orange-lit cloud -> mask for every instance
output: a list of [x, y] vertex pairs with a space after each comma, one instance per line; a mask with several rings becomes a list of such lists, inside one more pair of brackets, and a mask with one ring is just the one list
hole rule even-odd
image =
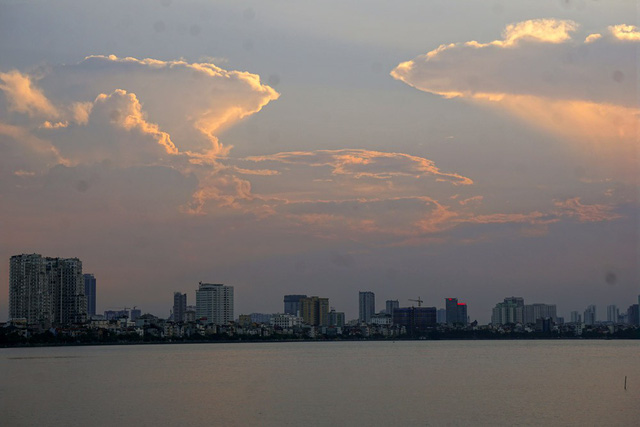
[[536, 129], [542, 129], [570, 141], [577, 147], [585, 149], [611, 174], [625, 180], [638, 181], [638, 134], [640, 119], [637, 94], [637, 65], [635, 60], [639, 33], [636, 27], [628, 25], [611, 26], [608, 33], [593, 33], [577, 42], [570, 36], [578, 30], [578, 25], [571, 21], [546, 19], [528, 21], [510, 25], [504, 30], [502, 39], [487, 43], [471, 42], [443, 45], [430, 52], [398, 65], [391, 73], [393, 77], [423, 91], [449, 98], [459, 98], [509, 112]]
[[5, 73], [0, 73], [0, 88], [5, 94], [9, 102], [8, 109], [21, 113], [25, 113], [31, 116], [39, 116], [49, 118], [55, 118], [59, 117], [59, 112], [39, 89], [34, 85], [33, 78], [16, 70]]
[[289, 164], [300, 164], [315, 167], [327, 166], [331, 168], [332, 175], [348, 175], [358, 178], [367, 177], [381, 179], [386, 179], [402, 176], [418, 178], [429, 177], [434, 177], [439, 181], [445, 181], [457, 185], [469, 185], [474, 183], [471, 179], [455, 173], [446, 173], [439, 170], [431, 160], [420, 157], [402, 153], [383, 152], [360, 149], [343, 149], [341, 150], [319, 150], [311, 152], [287, 152], [270, 155], [249, 157], [246, 159], [255, 162], [263, 162], [268, 161]]
[[95, 101], [94, 111], [104, 110], [109, 112], [109, 116], [112, 123], [126, 130], [130, 130], [134, 129], [144, 134], [150, 135], [157, 143], [163, 147], [168, 154], [177, 154], [178, 150], [172, 141], [169, 134], [159, 130], [159, 125], [147, 122], [142, 110], [141, 104], [134, 93], [128, 93], [121, 89], [116, 89], [112, 94], [102, 94], [98, 95]]
[[619, 24], [621, 25], [610, 26], [609, 29], [613, 35], [615, 37], [620, 40], [633, 41], [640, 41], [640, 30], [636, 25], [631, 25]]
[[579, 197], [572, 198], [562, 201], [556, 201], [555, 205], [558, 209], [558, 215], [579, 219], [577, 220], [581, 222], [596, 222], [612, 220], [620, 218], [622, 217], [613, 211], [612, 206], [600, 204], [586, 205], [581, 203]]

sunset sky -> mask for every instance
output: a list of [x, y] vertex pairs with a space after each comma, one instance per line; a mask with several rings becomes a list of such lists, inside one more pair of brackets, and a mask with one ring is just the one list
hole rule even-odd
[[443, 307], [446, 296], [469, 303], [469, 318], [488, 323], [492, 306], [509, 295], [523, 296], [526, 303], [555, 303], [561, 317], [596, 303], [599, 318], [606, 318], [606, 304], [617, 304], [624, 312], [640, 293], [639, 119], [637, 2], [633, 0], [341, 1], [40, 1], [0, 0], [0, 320], [8, 316], [8, 268], [10, 255], [25, 253], [81, 258], [85, 270], [97, 277], [97, 312], [132, 305], [162, 317], [168, 317], [174, 291], [188, 292], [188, 304], [194, 304], [198, 281], [235, 286], [235, 314], [283, 311], [283, 294], [320, 295], [349, 319], [357, 317], [358, 290], [374, 291], [379, 311], [387, 299], [398, 299], [403, 307], [419, 296], [430, 306]]

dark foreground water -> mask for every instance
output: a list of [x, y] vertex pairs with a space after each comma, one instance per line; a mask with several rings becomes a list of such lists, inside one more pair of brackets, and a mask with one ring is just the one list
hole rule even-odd
[[[160, 426], [332, 425], [347, 426], [412, 425], [574, 425], [587, 426], [640, 425], [640, 341], [416, 341], [412, 342], [337, 342], [115, 346], [16, 349], [0, 349], [0, 426]], [[623, 386], [627, 375], [627, 391]]]

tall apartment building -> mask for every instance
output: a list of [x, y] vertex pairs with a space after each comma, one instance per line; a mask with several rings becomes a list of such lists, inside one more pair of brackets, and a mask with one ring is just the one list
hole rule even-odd
[[226, 286], [222, 284], [211, 284], [200, 282], [198, 291], [196, 289], [196, 315], [197, 319], [206, 319], [207, 323], [222, 325], [226, 324], [234, 320], [234, 290], [232, 286]]
[[386, 308], [386, 314], [393, 316], [393, 311], [398, 308], [399, 308], [399, 301], [397, 300], [387, 300], [385, 310]]
[[38, 254], [23, 254], [12, 256], [10, 260], [9, 315], [11, 319], [25, 318], [29, 324], [38, 324], [44, 327], [55, 326], [65, 326], [75, 322], [81, 322], [86, 320], [87, 310], [87, 302], [84, 293], [84, 279], [82, 273], [82, 262], [76, 258], [55, 258], [43, 257]]
[[84, 292], [87, 302], [87, 316], [95, 316], [96, 312], [96, 280], [93, 274], [83, 274], [84, 286]]
[[533, 304], [529, 304], [524, 306], [524, 324], [535, 324], [538, 319], [544, 319], [551, 318], [553, 322], [557, 322], [556, 305], [545, 304], [541, 303], [537, 303]]
[[174, 292], [173, 303], [173, 318], [174, 322], [183, 322], [187, 320], [185, 318], [187, 309], [187, 295], [180, 292]]
[[456, 324], [465, 326], [468, 324], [467, 305], [464, 303], [459, 303], [457, 298], [445, 298], [446, 310], [446, 323], [449, 325], [456, 325]]
[[492, 312], [491, 323], [494, 325], [499, 325], [520, 323], [524, 323], [524, 299], [521, 297], [508, 297], [501, 303], [496, 304]]
[[359, 294], [359, 322], [370, 323], [372, 317], [375, 313], [375, 293], [368, 291], [362, 292], [362, 290]]
[[583, 320], [585, 325], [594, 325], [596, 322], [596, 306], [594, 305], [589, 305], [585, 311], [584, 312]]
[[295, 316], [299, 316], [301, 311], [300, 300], [307, 297], [307, 295], [284, 295], [284, 314], [289, 314]]
[[313, 326], [329, 326], [329, 298], [321, 298], [314, 296], [300, 299], [301, 308], [300, 313], [304, 323]]
[[608, 306], [607, 307], [607, 322], [616, 323], [618, 323], [619, 310], [616, 305], [610, 305]]

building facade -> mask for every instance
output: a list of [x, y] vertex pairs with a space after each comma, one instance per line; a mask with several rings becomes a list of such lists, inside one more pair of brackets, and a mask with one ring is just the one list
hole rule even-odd
[[198, 320], [206, 321], [206, 323], [220, 325], [225, 325], [234, 320], [234, 287], [221, 284], [212, 284], [200, 282], [198, 291], [196, 289], [196, 316]]
[[535, 324], [538, 319], [542, 319], [551, 318], [555, 322], [557, 322], [556, 305], [552, 304], [534, 303], [536, 304], [528, 304], [524, 306], [524, 324]]
[[289, 314], [295, 316], [300, 316], [301, 309], [300, 300], [307, 297], [307, 295], [284, 295], [284, 314]]
[[300, 299], [301, 309], [301, 316], [305, 324], [313, 326], [329, 326], [329, 320], [328, 316], [329, 310], [329, 298], [321, 298], [317, 296], [312, 296]]
[[386, 314], [393, 316], [393, 311], [398, 308], [399, 308], [399, 301], [397, 300], [387, 300], [385, 305], [387, 306], [385, 308]]
[[446, 323], [451, 326], [456, 325], [460, 325], [465, 326], [468, 324], [467, 305], [464, 303], [459, 303], [457, 298], [445, 298], [446, 310]]
[[364, 292], [359, 292], [359, 322], [370, 323], [372, 317], [375, 313], [375, 294], [369, 290]]
[[82, 274], [82, 262], [76, 258], [57, 258], [43, 257], [38, 254], [23, 254], [10, 257], [10, 264], [9, 315], [11, 319], [24, 318], [30, 324], [38, 324], [43, 327], [58, 326], [64, 326], [85, 321], [87, 314], [87, 302], [84, 292], [84, 278]]
[[524, 299], [521, 297], [508, 297], [501, 303], [496, 304], [496, 305], [492, 311], [491, 323], [494, 325], [500, 325], [524, 323]]
[[413, 335], [424, 332], [427, 329], [436, 325], [436, 315], [437, 309], [434, 307], [407, 307], [394, 310], [393, 319], [393, 324], [405, 327], [408, 334]]
[[96, 315], [96, 280], [94, 274], [83, 274], [84, 284], [84, 292], [87, 302], [87, 316], [91, 317]]
[[174, 292], [173, 303], [173, 318], [174, 322], [182, 322], [186, 321], [187, 301], [187, 295], [180, 292]]
[[594, 305], [589, 305], [585, 311], [584, 312], [583, 320], [585, 325], [595, 325], [596, 323], [596, 306]]

